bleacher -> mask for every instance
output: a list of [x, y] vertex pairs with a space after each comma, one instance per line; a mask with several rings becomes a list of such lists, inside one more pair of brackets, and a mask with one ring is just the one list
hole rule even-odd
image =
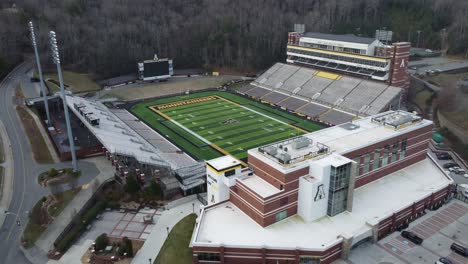
[[285, 100], [278, 103], [278, 105], [287, 109], [287, 110], [294, 111], [299, 108], [303, 106], [309, 102], [297, 98], [291, 97], [289, 97], [289, 98]]
[[272, 103], [275, 104], [290, 96], [284, 94], [275, 92], [271, 92], [262, 97], [261, 100], [264, 100]]
[[330, 109], [330, 108], [320, 105], [314, 103], [310, 103], [296, 110], [296, 112], [306, 115], [310, 117], [315, 118], [320, 115], [324, 113]]
[[320, 115], [320, 120], [321, 120], [326, 123], [334, 125], [345, 123], [351, 121], [355, 116], [350, 114], [335, 110], [332, 109], [324, 114]]
[[[401, 92], [401, 88], [393, 87], [385, 83], [348, 76], [344, 76], [288, 64], [276, 63], [249, 85], [238, 89], [238, 92], [282, 107], [288, 110], [297, 112], [326, 123], [336, 125], [354, 119], [357, 115], [364, 116], [375, 114], [386, 110], [398, 97]], [[359, 68], [348, 67], [348, 71], [361, 71]], [[340, 65], [327, 65], [329, 66], [340, 67]]]
[[355, 78], [343, 77], [341, 79], [331, 83], [321, 94], [318, 98], [318, 100], [334, 105], [340, 98], [343, 98], [357, 86], [361, 81], [361, 80]]
[[369, 81], [363, 81], [350, 93], [346, 96], [340, 106], [346, 109], [350, 109], [356, 112], [361, 112], [364, 106], [369, 106], [386, 88], [390, 85], [383, 83], [377, 83]]
[[265, 95], [270, 92], [272, 91], [270, 90], [258, 87], [251, 89], [246, 92], [247, 95], [257, 98], [259, 98]]

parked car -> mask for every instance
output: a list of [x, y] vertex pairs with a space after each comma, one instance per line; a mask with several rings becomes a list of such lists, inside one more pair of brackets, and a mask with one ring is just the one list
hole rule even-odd
[[458, 166], [458, 164], [454, 163], [447, 163], [442, 166], [447, 169], [455, 166]]
[[454, 166], [447, 169], [451, 172], [454, 172], [459, 171], [457, 170], [461, 168], [457, 166]]
[[438, 154], [440, 155], [436, 155], [439, 160], [450, 160], [453, 158], [448, 154]]
[[468, 173], [465, 173], [463, 176], [463, 177], [468, 178]]
[[437, 261], [436, 260], [435, 264], [453, 264], [453, 263], [450, 259], [443, 257], [442, 257]]
[[461, 245], [456, 243], [452, 243], [451, 247], [449, 248], [452, 250], [456, 253], [457, 253], [465, 257], [468, 257], [468, 249], [465, 247]]
[[401, 233], [402, 237], [406, 238], [412, 242], [418, 245], [422, 244], [423, 240], [423, 239], [416, 234], [410, 231], [402, 231]]
[[40, 82], [40, 79], [36, 77], [31, 77], [30, 80], [32, 82]]
[[460, 168], [455, 171], [457, 174], [465, 174], [465, 170]]

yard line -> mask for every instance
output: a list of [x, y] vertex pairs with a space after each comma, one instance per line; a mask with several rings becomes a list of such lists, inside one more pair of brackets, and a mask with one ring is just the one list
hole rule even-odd
[[200, 136], [196, 133], [182, 125], [176, 121], [172, 119], [168, 120], [172, 122], [175, 124], [186, 131], [202, 141], [208, 145], [209, 145], [213, 144], [204, 138]]

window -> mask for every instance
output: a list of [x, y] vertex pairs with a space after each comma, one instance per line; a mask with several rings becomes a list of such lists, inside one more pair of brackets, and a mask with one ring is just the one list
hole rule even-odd
[[397, 156], [399, 141], [396, 141], [393, 145], [391, 159], [390, 158], [390, 163], [395, 161], [397, 160]]
[[346, 210], [347, 206], [347, 201], [349, 182], [351, 168], [351, 164], [350, 163], [337, 167], [331, 167], [330, 176], [329, 198], [328, 199], [327, 215], [332, 216], [336, 215]]
[[379, 168], [380, 157], [381, 149], [379, 148], [375, 150], [374, 153], [374, 163], [373, 168], [375, 169]]
[[235, 174], [235, 169], [233, 169], [231, 170], [227, 171], [223, 174], [227, 177], [231, 176]]
[[370, 158], [370, 153], [366, 153], [364, 156], [364, 163], [363, 170], [363, 174], [367, 174], [365, 173], [369, 172]]
[[202, 253], [198, 253], [198, 260], [209, 261], [220, 261], [220, 255], [219, 253], [203, 252]]
[[276, 214], [276, 222], [278, 222], [286, 218], [287, 218], [287, 210], [285, 210]]
[[405, 158], [406, 154], [407, 140], [406, 138], [402, 140], [400, 151], [400, 159], [401, 159]]
[[305, 257], [300, 257], [300, 259], [299, 264], [318, 264], [320, 263], [320, 259], [315, 257], [309, 257], [303, 256]]
[[384, 150], [382, 162], [382, 167], [387, 165], [388, 163], [388, 158], [390, 150], [390, 146], [389, 145], [385, 145], [384, 148]]

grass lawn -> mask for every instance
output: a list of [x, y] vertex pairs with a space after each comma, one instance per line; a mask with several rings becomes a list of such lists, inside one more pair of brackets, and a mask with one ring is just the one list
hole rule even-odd
[[296, 136], [312, 131], [318, 130], [323, 127], [294, 115], [275, 109], [270, 106], [233, 94], [225, 92], [210, 92], [212, 91], [155, 100], [138, 104], [131, 108], [132, 112], [151, 126], [197, 158], [206, 160], [225, 155], [215, 149], [220, 149], [224, 152], [232, 155], [240, 159], [247, 158], [247, 150], [253, 148]]
[[433, 94], [435, 92], [429, 91], [431, 90], [424, 89], [416, 94], [414, 100], [417, 105], [424, 111], [426, 109], [427, 105], [426, 103], [427, 103], [429, 99]]
[[157, 264], [175, 263], [182, 264], [188, 264], [192, 263], [192, 252], [189, 247], [189, 243], [192, 235], [195, 224], [196, 218], [197, 218], [196, 214], [190, 214], [184, 218], [174, 226], [159, 253], [154, 263]]
[[[63, 74], [64, 83], [68, 85], [70, 90], [75, 93], [85, 92], [92, 91], [101, 90], [100, 86], [90, 78], [88, 74], [79, 73], [68, 71], [64, 71]], [[58, 86], [50, 82], [46, 83], [53, 92], [54, 92], [60, 88]], [[51, 78], [58, 82], [58, 76], [55, 72], [54, 74], [46, 74], [45, 79]]]
[[[35, 215], [31, 215], [29, 220], [23, 232], [23, 239], [25, 243], [25, 248], [29, 248], [33, 246], [35, 242], [46, 229], [48, 227], [45, 225], [41, 225], [35, 223], [32, 219], [31, 221], [31, 217], [38, 217]], [[35, 205], [33, 209], [31, 214], [37, 210], [34, 209], [41, 208], [43, 205], [44, 200], [40, 199]]]
[[69, 190], [55, 195], [56, 198], [58, 202], [48, 207], [48, 211], [49, 215], [56, 218], [71, 201], [81, 189], [82, 188], [78, 188], [70, 190]]
[[48, 148], [42, 135], [34, 120], [26, 110], [24, 106], [17, 106], [16, 108], [24, 129], [29, 139], [34, 157], [37, 162], [43, 164], [50, 163], [54, 163], [50, 153]]

